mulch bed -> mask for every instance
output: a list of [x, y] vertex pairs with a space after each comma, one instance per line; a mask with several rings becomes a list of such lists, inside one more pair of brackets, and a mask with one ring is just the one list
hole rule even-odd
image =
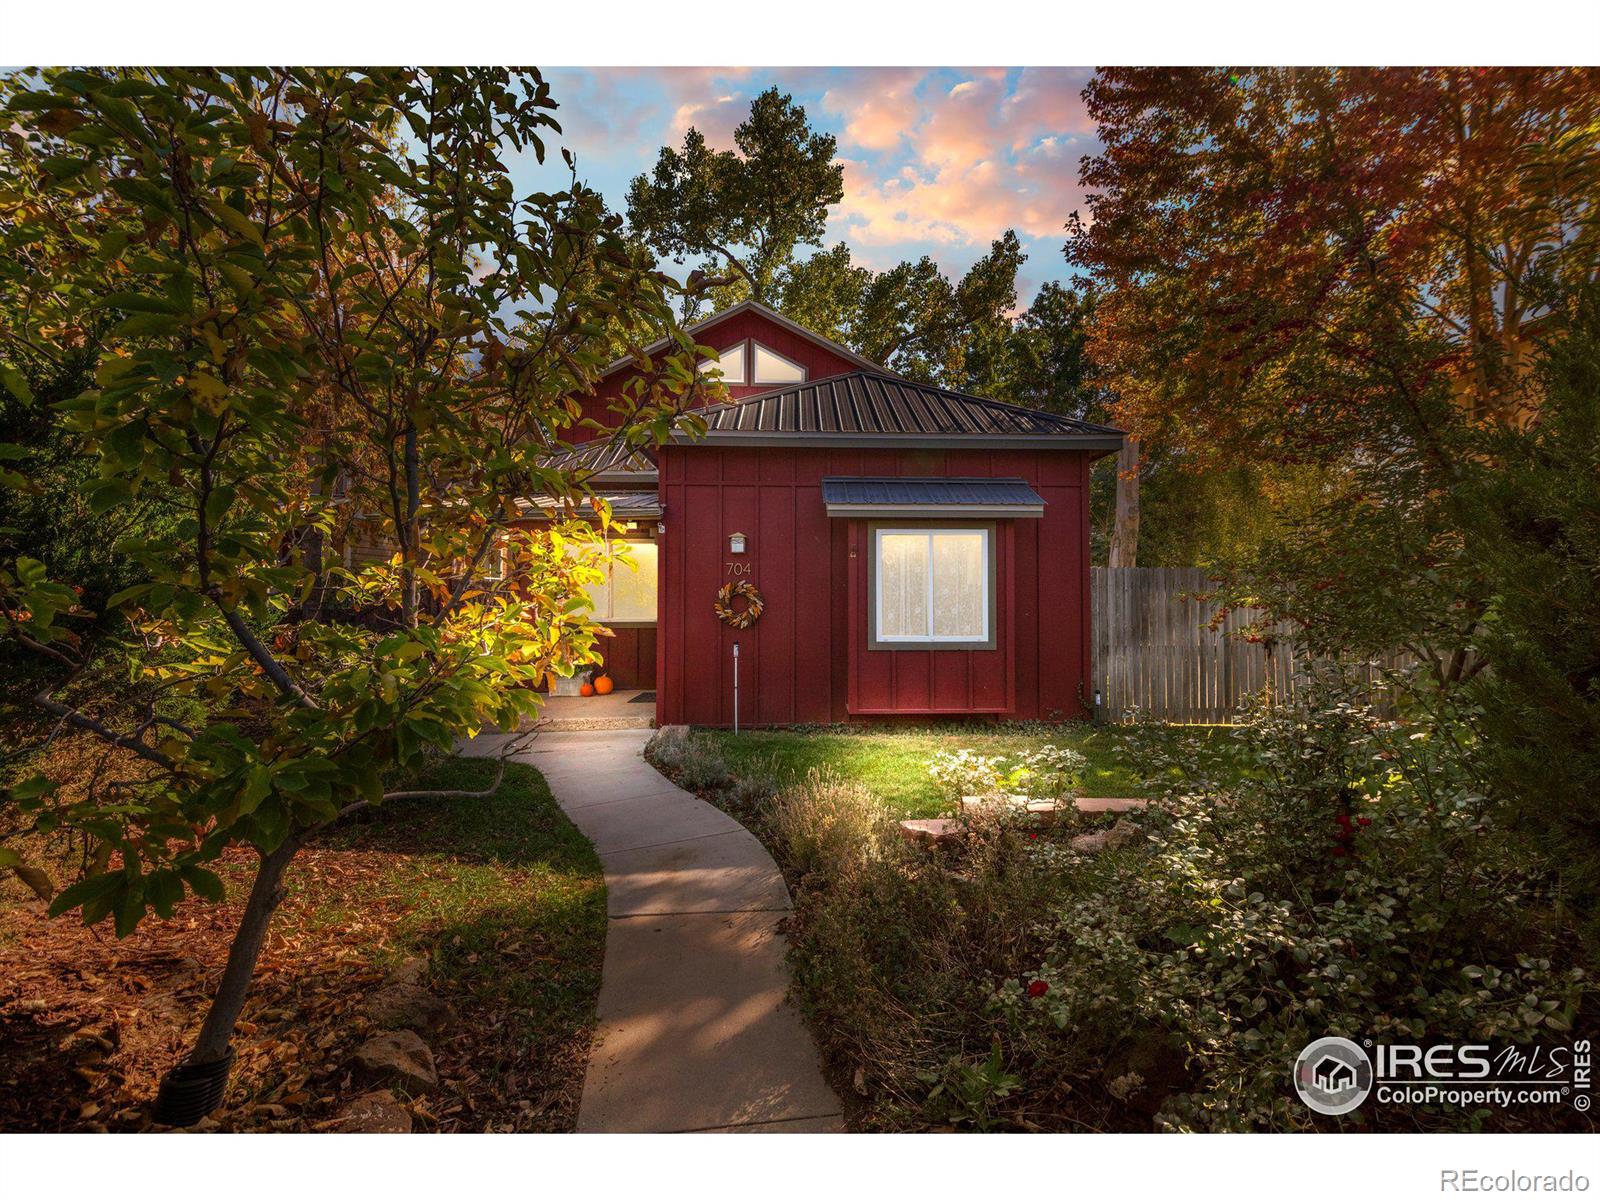
[[[171, 921], [150, 920], [119, 942], [105, 925], [88, 930], [72, 917], [50, 921], [37, 900], [21, 899], [8, 881], [0, 908], [0, 1131], [133, 1131], [153, 1128], [150, 1113], [161, 1075], [183, 1057], [198, 1029], [242, 908], [252, 860], [241, 850], [224, 863], [230, 900], [215, 905], [188, 901]], [[399, 857], [391, 852], [313, 848], [303, 851], [290, 868], [288, 897], [275, 918], [235, 1040], [237, 1058], [225, 1105], [198, 1129], [311, 1131], [337, 1128], [340, 1105], [369, 1090], [352, 1080], [346, 1063], [373, 1027], [360, 1005], [410, 947], [395, 946], [391, 932], [406, 902], [383, 894], [383, 882]], [[589, 1041], [581, 1036], [536, 1060], [517, 1052], [505, 1026], [517, 1016], [485, 1007], [478, 997], [440, 992], [457, 1013], [447, 1030], [429, 1036], [441, 1082], [436, 1092], [406, 1102], [418, 1130], [462, 1131], [571, 1129], [575, 1121]], [[319, 920], [320, 906], [361, 894], [360, 916]], [[541, 947], [509, 938], [504, 951], [507, 969]]]

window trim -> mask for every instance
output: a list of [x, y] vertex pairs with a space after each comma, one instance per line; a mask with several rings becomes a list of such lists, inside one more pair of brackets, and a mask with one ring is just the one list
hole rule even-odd
[[[769, 384], [773, 385], [802, 384], [808, 381], [809, 375], [807, 368], [803, 365], [762, 342], [752, 339], [750, 350], [750, 362], [749, 375], [753, 385]], [[762, 379], [759, 373], [759, 355], [762, 351], [799, 372], [799, 379]]]
[[[997, 648], [997, 525], [993, 522], [968, 522], [898, 520], [867, 523], [868, 556], [868, 649], [881, 651], [993, 650]], [[931, 536], [940, 533], [969, 533], [982, 532], [985, 560], [982, 576], [983, 592], [984, 635], [979, 639], [964, 636], [886, 637], [880, 633], [882, 621], [882, 598], [879, 575], [881, 537], [886, 533], [917, 533]], [[932, 619], [933, 562], [930, 543], [929, 565], [930, 623]]]
[[712, 371], [720, 371], [720, 363], [731, 351], [738, 350], [740, 356], [741, 378], [736, 380], [727, 378], [725, 374], [719, 377], [726, 386], [749, 386], [749, 381], [753, 373], [750, 348], [750, 339], [746, 338], [719, 351], [716, 360], [703, 360], [698, 372], [703, 375], [710, 375]]

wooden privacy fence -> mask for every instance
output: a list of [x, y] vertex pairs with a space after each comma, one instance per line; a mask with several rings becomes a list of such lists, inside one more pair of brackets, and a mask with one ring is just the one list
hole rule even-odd
[[[1231, 723], [1241, 703], [1270, 685], [1275, 700], [1288, 700], [1305, 678], [1308, 664], [1288, 638], [1271, 643], [1250, 643], [1234, 635], [1261, 615], [1255, 610], [1233, 610], [1212, 629], [1216, 605], [1198, 598], [1215, 587], [1199, 568], [1092, 568], [1091, 573], [1092, 635], [1092, 685], [1099, 698], [1098, 719], [1115, 723], [1130, 719], [1136, 710], [1154, 718], [1181, 723]], [[1397, 655], [1380, 665], [1393, 668], [1405, 660]], [[1369, 668], [1369, 683], [1377, 672]]]

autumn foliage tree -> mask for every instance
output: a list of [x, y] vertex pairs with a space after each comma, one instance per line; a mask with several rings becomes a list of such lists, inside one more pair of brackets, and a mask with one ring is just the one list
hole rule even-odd
[[[513, 727], [535, 711], [534, 680], [594, 660], [594, 629], [581, 595], [595, 568], [564, 548], [584, 527], [537, 535], [510, 528], [519, 496], [582, 489], [555, 465], [587, 391], [623, 337], [635, 350], [674, 330], [671, 290], [593, 193], [581, 188], [518, 197], [507, 158], [556, 132], [548, 88], [535, 70], [170, 70], [44, 71], [14, 89], [1, 120], [0, 235], [9, 269], [0, 273], [0, 363], [15, 405], [37, 406], [29, 379], [78, 350], [92, 327], [102, 346], [93, 384], [47, 412], [86, 463], [85, 502], [99, 515], [151, 500], [170, 518], [118, 544], [145, 576], [106, 601], [126, 617], [125, 661], [92, 644], [68, 566], [24, 553], [0, 565], [5, 654], [31, 653], [48, 669], [32, 704], [118, 755], [86, 795], [65, 796], [47, 776], [18, 781], [4, 797], [38, 831], [80, 833], [91, 847], [85, 875], [62, 890], [8, 846], [0, 856], [50, 899], [50, 908], [127, 933], [152, 914], [169, 918], [190, 894], [215, 900], [223, 887], [209, 865], [234, 845], [254, 851], [257, 873], [221, 981], [187, 1064], [190, 1073], [225, 1072], [231, 1035], [291, 859], [322, 828], [363, 807], [413, 793], [403, 779], [423, 758], [487, 727]], [[664, 436], [694, 375], [692, 347], [675, 340], [676, 351], [649, 361], [621, 406], [619, 438]], [[359, 516], [393, 558], [347, 570], [325, 536]], [[0, 447], [5, 487], [24, 493], [49, 485], [57, 465], [24, 446]], [[111, 670], [133, 675], [137, 715], [119, 721], [89, 705], [116, 687]], [[510, 570], [485, 569], [501, 553]]]
[[1084, 93], [1105, 149], [1084, 164], [1090, 209], [1073, 226], [1068, 253], [1096, 282], [1100, 303], [1089, 350], [1117, 398], [1120, 421], [1148, 442], [1179, 448], [1194, 469], [1256, 461], [1285, 471], [1308, 467], [1321, 504], [1259, 558], [1248, 589], [1316, 636], [1373, 649], [1405, 642], [1435, 666], [1441, 682], [1458, 681], [1482, 665], [1472, 646], [1486, 598], [1442, 502], [1469, 457], [1475, 424], [1511, 427], [1529, 419], [1537, 403], [1524, 384], [1540, 324], [1566, 290], [1594, 276], [1600, 253], [1592, 215], [1600, 198], [1600, 75], [1590, 69], [1102, 69]]

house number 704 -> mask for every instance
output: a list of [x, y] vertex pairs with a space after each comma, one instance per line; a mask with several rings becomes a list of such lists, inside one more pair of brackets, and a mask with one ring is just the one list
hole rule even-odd
[[747, 562], [728, 562], [726, 565], [726, 572], [728, 576], [746, 576], [750, 574], [751, 570], [751, 564]]

